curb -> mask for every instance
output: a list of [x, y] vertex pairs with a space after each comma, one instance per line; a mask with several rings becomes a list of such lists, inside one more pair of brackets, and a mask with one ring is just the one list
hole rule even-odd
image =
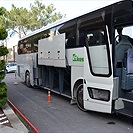
[[4, 113], [9, 121], [11, 125], [11, 128], [10, 126], [2, 125], [1, 125], [0, 129], [0, 133], [19, 133], [17, 132], [22, 133], [29, 133], [29, 131], [21, 121], [11, 108], [8, 103], [2, 108], [2, 109]]
[[32, 127], [31, 128], [34, 132], [35, 133], [39, 133], [39, 132], [29, 121], [20, 111], [16, 108], [10, 100], [8, 100], [9, 105], [10, 105], [15, 113], [16, 114], [17, 113], [28, 125], [28, 126]]

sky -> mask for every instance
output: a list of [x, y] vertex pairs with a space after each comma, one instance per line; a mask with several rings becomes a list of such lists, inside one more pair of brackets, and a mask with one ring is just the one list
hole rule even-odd
[[[119, 1], [121, 0], [38, 0], [47, 6], [48, 5], [53, 4], [56, 9], [56, 12], [59, 12], [64, 15], [65, 13], [67, 18], [68, 16], [68, 18], [74, 16], [87, 12], [91, 11], [92, 10], [98, 9], [98, 8], [106, 6]], [[17, 7], [24, 7], [28, 9], [30, 8], [30, 3], [34, 4], [34, 0], [0, 0], [0, 5], [1, 7], [5, 7], [7, 10], [11, 10], [11, 5], [13, 4]], [[19, 39], [18, 40], [18, 35], [16, 35], [13, 37], [8, 39], [7, 42], [7, 46], [8, 48], [12, 48], [13, 46], [17, 45], [17, 43]]]

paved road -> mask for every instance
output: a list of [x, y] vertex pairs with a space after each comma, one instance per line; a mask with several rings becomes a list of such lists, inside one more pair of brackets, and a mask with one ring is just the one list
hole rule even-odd
[[[40, 132], [41, 133], [133, 133], [133, 126], [132, 119], [121, 115], [97, 113], [88, 111], [89, 112], [83, 112], [78, 109], [76, 105], [70, 105], [70, 99], [65, 98], [59, 95], [53, 94], [52, 92], [51, 96], [52, 102], [50, 103], [47, 102], [47, 91], [43, 89], [39, 89], [27, 88], [23, 82], [18, 78], [15, 80], [14, 76], [14, 72], [6, 75], [5, 81], [9, 87], [8, 91], [8, 95], [9, 99], [26, 117]], [[16, 81], [20, 84], [16, 85], [12, 84]]]

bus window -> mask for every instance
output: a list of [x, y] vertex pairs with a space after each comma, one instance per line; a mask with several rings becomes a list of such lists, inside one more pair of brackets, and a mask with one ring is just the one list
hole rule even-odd
[[88, 49], [90, 60], [91, 67], [91, 71], [93, 75], [101, 75], [105, 76], [109, 75], [109, 71], [108, 54], [108, 49], [106, 39], [105, 40], [106, 36], [105, 31], [100, 29], [101, 30], [93, 30], [86, 33], [86, 44]]
[[22, 54], [23, 52], [23, 44], [20, 42], [19, 41], [18, 48], [18, 54]]
[[61, 33], [60, 34], [65, 33], [66, 37], [66, 48], [72, 48], [76, 47], [76, 34], [75, 30], [76, 32], [75, 21], [71, 21], [69, 22], [56, 27], [56, 33], [59, 33], [57, 34]]
[[[129, 67], [129, 64], [130, 64], [130, 68], [132, 68], [133, 67], [132, 63], [131, 63], [128, 64], [128, 51], [129, 53], [130, 49], [133, 49], [133, 26], [129, 25], [130, 26], [119, 26], [115, 28], [115, 64], [116, 74], [117, 76], [121, 76], [123, 72], [121, 71], [125, 71], [129, 69], [128, 65]], [[128, 72], [129, 71], [125, 72], [128, 73]]]
[[32, 51], [32, 53], [37, 52], [38, 52], [38, 44], [33, 44]]
[[118, 43], [120, 40], [120, 36], [122, 35], [127, 36], [129, 42], [133, 45], [133, 26], [128, 26], [124, 27], [117, 27], [115, 31], [116, 42]]
[[80, 32], [79, 35], [79, 47], [81, 47], [85, 46], [86, 42], [85, 41], [85, 36], [84, 32]]
[[102, 31], [94, 31], [96, 32], [87, 33], [87, 37], [86, 41], [89, 47], [90, 46], [94, 46], [105, 45], [104, 36], [104, 32]]

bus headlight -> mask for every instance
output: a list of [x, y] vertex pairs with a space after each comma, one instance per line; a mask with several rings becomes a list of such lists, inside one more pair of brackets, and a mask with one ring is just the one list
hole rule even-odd
[[109, 101], [110, 97], [110, 91], [96, 88], [92, 88], [88, 87], [89, 96], [93, 99], [105, 101]]

